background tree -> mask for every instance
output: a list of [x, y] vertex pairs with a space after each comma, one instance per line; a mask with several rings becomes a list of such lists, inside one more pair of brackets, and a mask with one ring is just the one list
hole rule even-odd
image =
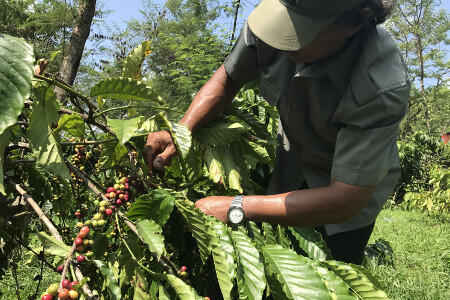
[[430, 135], [436, 135], [446, 130], [449, 124], [448, 116], [449, 110], [449, 95], [448, 86], [449, 62], [447, 54], [449, 40], [447, 36], [450, 26], [446, 9], [441, 7], [441, 0], [399, 0], [397, 8], [387, 23], [388, 28], [397, 40], [406, 62], [411, 79], [415, 86], [411, 93], [409, 112], [403, 124], [402, 133], [403, 138], [412, 133], [412, 130], [423, 129]]
[[[59, 78], [64, 82], [70, 85], [73, 85], [83, 53], [86, 41], [88, 39], [96, 7], [96, 0], [79, 0], [78, 14], [74, 28], [73, 28], [67, 50], [64, 54], [64, 58], [59, 70]], [[63, 90], [59, 88], [55, 88], [56, 97], [61, 98]]]

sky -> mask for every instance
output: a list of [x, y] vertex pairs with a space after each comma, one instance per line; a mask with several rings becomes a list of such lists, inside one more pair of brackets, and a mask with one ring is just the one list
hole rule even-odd
[[[142, 7], [142, 0], [129, 0], [125, 1], [121, 0], [102, 0], [100, 3], [104, 10], [112, 10], [106, 17], [104, 21], [109, 25], [116, 25], [122, 28], [125, 26], [125, 21], [132, 18], [139, 19], [140, 16], [139, 11]], [[239, 11], [238, 22], [240, 25], [246, 20], [249, 14], [253, 9], [253, 7], [259, 3], [259, 0], [241, 0], [241, 7]], [[225, 27], [228, 23], [230, 30], [232, 26], [232, 18], [221, 18], [220, 21]], [[218, 2], [225, 4], [230, 5], [233, 0], [221, 0]], [[160, 5], [166, 1], [164, 0], [156, 0], [152, 2]]]

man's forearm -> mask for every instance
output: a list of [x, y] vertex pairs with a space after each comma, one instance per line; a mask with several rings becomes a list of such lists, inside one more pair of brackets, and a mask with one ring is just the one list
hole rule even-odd
[[180, 122], [188, 127], [193, 132], [200, 128], [207, 123], [215, 118], [225, 110], [241, 87], [242, 86], [232, 81], [228, 76], [223, 65], [221, 65], [214, 74], [200, 90], [194, 98], [186, 113]]
[[246, 216], [249, 220], [258, 221], [263, 221], [278, 224], [293, 226], [306, 226], [341, 223], [347, 221], [353, 217], [365, 206], [373, 191], [373, 187], [353, 187], [348, 188], [345, 184], [340, 183], [321, 188], [300, 190], [281, 194], [265, 196], [248, 196], [244, 197], [243, 206]]

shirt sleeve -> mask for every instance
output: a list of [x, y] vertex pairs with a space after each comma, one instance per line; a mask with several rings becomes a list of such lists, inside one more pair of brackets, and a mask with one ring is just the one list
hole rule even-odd
[[359, 186], [370, 186], [379, 184], [388, 173], [391, 168], [398, 167], [398, 152], [396, 143], [399, 125], [405, 114], [407, 109], [409, 94], [409, 84], [386, 92], [361, 105], [349, 106], [345, 105], [337, 111], [343, 126], [338, 132], [332, 166], [331, 177], [338, 181]]
[[258, 75], [258, 62], [256, 44], [256, 38], [248, 27], [247, 22], [244, 26], [238, 39], [224, 62], [224, 66], [228, 76], [235, 81], [242, 84], [256, 79]]

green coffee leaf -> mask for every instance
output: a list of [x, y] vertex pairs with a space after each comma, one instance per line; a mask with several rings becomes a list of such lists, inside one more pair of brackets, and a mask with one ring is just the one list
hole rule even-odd
[[227, 226], [223, 223], [211, 217], [208, 217], [209, 222], [208, 231], [210, 242], [212, 255], [219, 284], [224, 300], [231, 300], [231, 292], [234, 284], [233, 282], [236, 275], [235, 254], [234, 247], [227, 229]]
[[289, 227], [290, 230], [294, 237], [298, 240], [300, 248], [311, 258], [317, 260], [321, 261], [332, 258], [331, 253], [322, 237], [319, 232], [318, 232], [311, 227]]
[[210, 122], [207, 126], [203, 127], [195, 133], [195, 136], [201, 143], [209, 145], [216, 146], [228, 144], [239, 139], [243, 133], [247, 132], [245, 128], [241, 123], [235, 122], [231, 122], [225, 119], [217, 119], [217, 120]]
[[264, 267], [259, 253], [249, 237], [243, 232], [239, 230], [233, 230], [231, 233], [232, 238], [235, 249], [238, 265], [237, 272], [237, 282], [240, 299], [250, 299], [248, 300], [262, 299], [263, 292], [266, 286], [266, 282], [264, 274]]
[[189, 229], [192, 233], [193, 237], [196, 239], [200, 253], [201, 259], [204, 264], [209, 257], [211, 252], [211, 247], [208, 232], [208, 228], [205, 222], [205, 217], [204, 213], [197, 209], [191, 201], [185, 200], [183, 201], [176, 201], [175, 203], [180, 212], [185, 219]]
[[189, 285], [179, 278], [173, 275], [169, 274], [165, 275], [165, 277], [172, 288], [175, 292], [177, 296], [180, 300], [203, 300], [203, 297], [200, 297], [194, 289]]
[[136, 226], [138, 230], [140, 236], [148, 246], [151, 252], [155, 254], [158, 260], [165, 252], [164, 237], [162, 234], [162, 230], [160, 226], [152, 220], [141, 220], [137, 222]]
[[119, 141], [123, 144], [124, 144], [132, 137], [133, 137], [136, 131], [139, 127], [142, 117], [138, 117], [129, 119], [107, 119], [107, 123], [115, 133]]
[[83, 119], [77, 114], [64, 114], [66, 115], [62, 115], [58, 122], [58, 124], [57, 128], [52, 131], [56, 133], [60, 131], [61, 130], [66, 131], [70, 134], [77, 137], [82, 138], [84, 137], [85, 131], [85, 123]]
[[241, 185], [242, 177], [241, 179], [240, 167], [233, 159], [232, 153], [229, 147], [224, 146], [219, 150], [218, 158], [221, 162], [224, 168], [225, 174], [227, 181], [227, 185], [228, 187], [237, 191], [240, 193], [244, 193]]
[[33, 66], [34, 56], [32, 46], [21, 39], [0, 33], [0, 135], [10, 126], [16, 123], [17, 119], [23, 108], [25, 100], [30, 97], [31, 81], [33, 74]]
[[99, 82], [91, 89], [90, 94], [91, 97], [96, 97], [109, 98], [115, 100], [123, 100], [146, 101], [152, 101], [157, 102], [156, 97], [152, 89], [141, 82], [130, 78], [125, 78], [122, 77], [118, 78], [110, 78]]
[[262, 224], [263, 232], [265, 239], [265, 243], [268, 244], [278, 244], [277, 240], [277, 236], [271, 224], [264, 222]]
[[175, 199], [169, 191], [162, 189], [156, 189], [147, 194], [143, 195], [137, 198], [130, 208], [127, 213], [127, 217], [131, 220], [145, 219], [149, 219], [153, 220], [161, 226], [165, 224], [169, 218], [172, 212], [175, 200]]
[[38, 232], [36, 234], [38, 238], [41, 242], [44, 248], [45, 252], [50, 254], [53, 255], [65, 258], [67, 257], [71, 249], [71, 248], [62, 242], [44, 232]]
[[365, 300], [378, 300], [389, 299], [387, 295], [373, 284], [367, 276], [356, 266], [337, 261], [325, 261], [321, 264], [332, 271], [343, 280], [357, 297], [358, 299]]
[[124, 65], [122, 75], [122, 77], [126, 77], [134, 79], [141, 80], [142, 74], [142, 65], [146, 56], [148, 56], [151, 52], [151, 41], [145, 41], [140, 45], [133, 49], [124, 61]]
[[311, 260], [297, 254], [292, 250], [283, 248], [279, 245], [270, 245], [263, 247], [262, 251], [266, 264], [266, 273], [268, 278], [268, 282], [274, 299], [300, 299], [304, 300], [311, 299], [334, 299], [327, 286], [311, 264]]
[[50, 87], [43, 85], [39, 85], [34, 89], [34, 94], [36, 99], [33, 103], [32, 107], [32, 111], [29, 117], [29, 126], [27, 132], [27, 136], [31, 143], [32, 148], [37, 160], [37, 163], [49, 172], [60, 176], [65, 179], [69, 179], [70, 178], [68, 170], [63, 160], [61, 148], [57, 137], [52, 133], [50, 128], [57, 124], [59, 119], [59, 113], [58, 115], [59, 106], [53, 91]]
[[111, 268], [111, 266], [109, 266], [104, 262], [100, 260], [93, 260], [93, 261], [97, 267], [98, 269], [99, 267], [100, 272], [105, 278], [107, 282], [107, 287], [112, 299], [115, 300], [120, 300], [122, 296], [120, 287], [118, 285], [118, 281]]

